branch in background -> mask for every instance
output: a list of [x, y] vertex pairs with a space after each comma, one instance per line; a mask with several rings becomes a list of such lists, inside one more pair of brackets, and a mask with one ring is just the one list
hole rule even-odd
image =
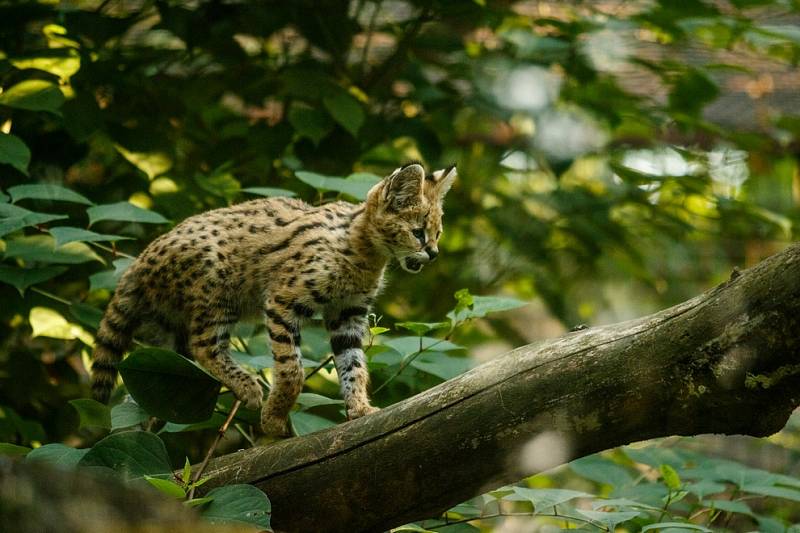
[[235, 483], [251, 483], [264, 491], [273, 503], [273, 526], [279, 531], [363, 531], [382, 530], [435, 515], [469, 498], [578, 457], [631, 442], [662, 436], [717, 433], [765, 436], [780, 430], [800, 398], [800, 244], [796, 244], [702, 295], [653, 315], [619, 324], [583, 330], [553, 340], [521, 347], [465, 374], [377, 413], [321, 432], [213, 459], [206, 473], [213, 478], [199, 490]]

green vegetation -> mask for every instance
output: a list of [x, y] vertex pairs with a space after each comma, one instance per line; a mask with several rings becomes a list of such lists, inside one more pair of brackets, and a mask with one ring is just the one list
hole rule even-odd
[[[376, 179], [413, 158], [438, 169], [456, 161], [460, 177], [447, 199], [441, 258], [417, 277], [390, 270], [388, 287], [376, 307], [368, 353], [376, 404], [387, 406], [453, 377], [478, 363], [467, 354], [495, 352], [573, 328], [625, 319], [682, 301], [727, 278], [734, 266], [749, 266], [798, 237], [800, 217], [796, 64], [800, 58], [800, 6], [792, 0], [606, 2], [286, 1], [0, 1], [0, 404], [0, 454], [58, 465], [108, 471], [196, 506], [207, 518], [269, 527], [269, 500], [255, 488], [233, 485], [192, 499], [196, 470], [172, 476], [182, 464], [201, 462], [233, 404], [232, 396], [195, 364], [169, 351], [140, 346], [120, 367], [125, 383], [108, 408], [89, 399], [88, 370], [94, 330], [119, 277], [148, 242], [191, 214], [260, 196], [298, 196], [309, 202], [362, 199]], [[500, 489], [407, 530], [461, 531], [493, 528], [507, 514], [584, 530], [785, 530], [800, 522], [800, 478], [753, 467], [686, 439], [662, 441], [610, 451]], [[309, 380], [291, 419], [296, 434], [306, 434], [345, 421], [325, 334], [315, 324], [304, 333], [303, 357]], [[240, 324], [234, 342], [236, 359], [268, 379], [271, 360], [264, 328]], [[251, 446], [256, 413], [241, 409], [217, 452]], [[751, 442], [753, 449], [775, 448], [797, 461], [797, 420], [770, 442]], [[769, 387], [771, 376], [751, 376], [753, 387]]]

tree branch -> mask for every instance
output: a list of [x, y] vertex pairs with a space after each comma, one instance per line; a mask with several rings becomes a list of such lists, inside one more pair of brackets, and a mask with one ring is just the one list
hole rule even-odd
[[769, 435], [781, 429], [800, 397], [800, 245], [796, 244], [715, 288], [684, 303], [640, 319], [571, 333], [563, 337], [518, 348], [465, 374], [372, 415], [321, 432], [227, 455], [211, 462], [207, 473], [214, 478], [201, 489], [233, 483], [252, 483], [271, 497], [275, 531], [377, 531], [434, 515], [473, 496], [572, 459], [612, 447], [653, 437], [710, 433]]

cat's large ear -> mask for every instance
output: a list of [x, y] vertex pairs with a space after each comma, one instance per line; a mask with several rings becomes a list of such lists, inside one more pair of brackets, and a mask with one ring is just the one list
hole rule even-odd
[[444, 169], [435, 171], [433, 175], [435, 185], [434, 186], [440, 200], [444, 198], [444, 197], [450, 189], [457, 176], [456, 165], [452, 165]]
[[392, 210], [398, 210], [414, 206], [422, 203], [423, 193], [423, 183], [425, 179], [425, 172], [422, 166], [417, 163], [413, 163], [404, 166], [398, 169], [384, 180], [386, 181], [383, 191], [383, 201], [386, 207]]

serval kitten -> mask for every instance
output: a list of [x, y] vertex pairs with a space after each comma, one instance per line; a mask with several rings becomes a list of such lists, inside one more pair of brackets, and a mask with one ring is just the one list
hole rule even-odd
[[419, 163], [402, 166], [374, 186], [363, 203], [334, 202], [315, 207], [293, 198], [271, 198], [254, 200], [192, 216], [150, 244], [123, 275], [97, 331], [92, 370], [92, 392], [98, 400], [107, 402], [117, 377], [116, 365], [131, 344], [133, 336], [154, 329], [171, 332], [177, 352], [192, 356], [251, 409], [262, 406], [263, 392], [255, 377], [238, 365], [229, 354], [230, 331], [238, 320], [265, 318], [274, 358], [273, 385], [261, 412], [261, 429], [268, 435], [289, 436], [288, 414], [305, 382], [300, 352], [300, 325], [319, 311], [327, 328], [349, 420], [377, 411], [368, 398], [368, 375], [362, 344], [367, 328], [367, 315], [381, 286], [385, 267], [394, 258], [406, 272], [416, 273], [438, 256], [443, 199], [458, 174], [453, 166], [427, 175]]

